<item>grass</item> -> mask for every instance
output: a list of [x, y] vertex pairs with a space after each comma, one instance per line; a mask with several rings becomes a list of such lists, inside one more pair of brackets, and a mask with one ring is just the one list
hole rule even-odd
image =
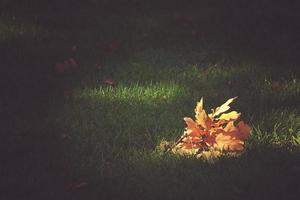
[[[0, 196], [4, 199], [216, 199], [298, 199], [299, 194], [300, 160], [299, 152], [300, 132], [299, 104], [300, 96], [300, 85], [297, 54], [298, 35], [289, 29], [277, 30], [269, 16], [282, 17], [292, 26], [294, 13], [289, 4], [277, 4], [265, 11], [273, 15], [262, 15], [258, 8], [250, 18], [248, 9], [239, 4], [228, 4], [236, 12], [230, 12], [220, 4], [199, 3], [188, 5], [177, 2], [145, 3], [131, 2], [121, 9], [120, 5], [103, 1], [74, 2], [70, 4], [45, 2], [48, 7], [37, 2], [32, 6], [22, 6], [4, 1], [3, 11], [0, 17], [0, 44], [3, 96], [0, 100], [0, 111], [3, 115], [0, 148], [1, 156], [0, 185], [4, 192]], [[246, 144], [247, 151], [238, 158], [223, 158], [212, 164], [201, 160], [164, 153], [159, 146], [162, 141], [175, 141], [182, 133], [185, 126], [183, 117], [192, 116], [197, 101], [204, 97], [206, 109], [214, 108], [233, 96], [239, 96], [232, 109], [242, 112], [242, 119], [252, 126], [252, 133]], [[79, 67], [62, 73], [55, 72], [54, 66], [70, 58], [74, 58]], [[104, 80], [115, 80], [113, 85], [106, 84]], [[252, 23], [259, 19], [255, 32]], [[258, 7], [254, 0], [251, 6]]]

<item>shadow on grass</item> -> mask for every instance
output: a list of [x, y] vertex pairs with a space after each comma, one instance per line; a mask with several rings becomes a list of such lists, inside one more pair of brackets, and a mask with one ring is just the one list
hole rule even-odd
[[297, 199], [299, 194], [298, 190], [300, 185], [297, 180], [300, 174], [299, 167], [299, 152], [290, 153], [284, 150], [273, 148], [258, 148], [251, 150], [239, 158], [224, 158], [212, 164], [189, 158], [183, 158], [166, 155], [159, 156], [156, 154], [151, 155], [138, 152], [132, 152], [113, 162], [112, 169], [112, 173], [108, 175], [102, 174], [100, 170], [93, 171], [89, 171], [91, 184], [90, 187], [83, 190], [78, 190], [68, 194], [75, 199], [90, 198], [90, 199], [102, 197], [108, 199], [183, 199], [187, 198], [192, 199], [199, 199], [199, 194], [202, 198], [215, 199], [223, 198], [226, 199], [239, 198], [248, 199]]

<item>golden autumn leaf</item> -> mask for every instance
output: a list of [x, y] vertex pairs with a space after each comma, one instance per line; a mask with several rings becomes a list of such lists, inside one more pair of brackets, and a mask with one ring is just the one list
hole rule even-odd
[[198, 102], [196, 107], [195, 110], [195, 114], [196, 122], [201, 126], [204, 128], [208, 128], [209, 122], [211, 120], [209, 120], [205, 110], [203, 108], [203, 98], [201, 98], [200, 102]]

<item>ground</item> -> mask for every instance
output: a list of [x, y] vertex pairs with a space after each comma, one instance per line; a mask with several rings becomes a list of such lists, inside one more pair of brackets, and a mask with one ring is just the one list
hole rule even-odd
[[[300, 116], [299, 44], [298, 5], [281, 1], [253, 1], [249, 2], [221, 1], [158, 1], [144, 2], [136, 0], [121, 1], [67, 1], [31, 0], [31, 4], [2, 0], [1, 4], [0, 29], [1, 87], [0, 111], [2, 117], [0, 150], [1, 160], [1, 198], [6, 199], [244, 199], [299, 199], [300, 155], [299, 149], [300, 135]], [[195, 104], [204, 96], [206, 110], [220, 105], [228, 99], [239, 96], [232, 108], [242, 113], [241, 118], [252, 127], [251, 135], [246, 142], [246, 151], [239, 157], [223, 157], [213, 163], [190, 157], [184, 157], [164, 152], [160, 145], [165, 141], [174, 142], [181, 136], [185, 128], [184, 117], [193, 117]]]

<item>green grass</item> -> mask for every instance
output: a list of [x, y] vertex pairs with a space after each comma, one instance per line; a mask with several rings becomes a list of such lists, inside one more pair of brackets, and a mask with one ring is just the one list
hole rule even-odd
[[[109, 3], [103, 8], [98, 0], [83, 4], [51, 4], [56, 10], [55, 14], [36, 2], [35, 7], [7, 6], [0, 18], [0, 50], [3, 68], [1, 80], [5, 85], [0, 103], [0, 111], [3, 115], [0, 147], [1, 157], [0, 185], [5, 191], [0, 197], [4, 199], [221, 199], [299, 199], [300, 157], [299, 147], [300, 139], [300, 85], [297, 56], [297, 45], [284, 38], [284, 34], [272, 32], [274, 27], [256, 11], [253, 18], [247, 18], [247, 13], [241, 16], [245, 21], [237, 19], [233, 15], [244, 12], [238, 10], [230, 16], [222, 6], [205, 3], [197, 7], [184, 7], [155, 2], [144, 4], [133, 3], [122, 8]], [[182, 117], [193, 117], [195, 104], [203, 97], [206, 110], [219, 106], [226, 100], [235, 96], [239, 96], [232, 108], [242, 113], [242, 119], [252, 126], [252, 133], [246, 143], [246, 152], [237, 158], [224, 157], [214, 163], [210, 163], [194, 158], [168, 154], [159, 147], [162, 141], [175, 141], [182, 135], [185, 125]], [[54, 65], [72, 57], [77, 60], [79, 68], [62, 74], [55, 73]], [[188, 16], [193, 19], [193, 26], [179, 24], [175, 21], [178, 15]], [[255, 31], [249, 32], [255, 19], [262, 19]], [[117, 81], [113, 87], [102, 82], [108, 78]], [[264, 34], [268, 34], [281, 45], [264, 39]], [[116, 49], [108, 50], [107, 44], [116, 43]], [[75, 189], [76, 184], [84, 182], [89, 185]], [[294, 33], [287, 31], [286, 35], [296, 40]], [[70, 50], [74, 44], [78, 47], [76, 53]], [[213, 19], [217, 23], [216, 28], [210, 24]], [[145, 13], [140, 13], [138, 9], [144, 9]]]

